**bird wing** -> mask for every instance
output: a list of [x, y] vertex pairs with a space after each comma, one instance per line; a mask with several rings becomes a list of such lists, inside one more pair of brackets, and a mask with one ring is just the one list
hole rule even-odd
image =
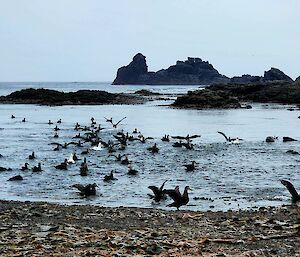
[[100, 142], [104, 147], [108, 147], [110, 145], [104, 141], [100, 141]]
[[218, 131], [217, 133], [218, 133], [224, 136], [227, 142], [228, 141], [229, 141], [228, 137], [222, 132]]
[[182, 197], [180, 192], [176, 190], [172, 189], [168, 189], [170, 190], [164, 190], [164, 193], [169, 195], [174, 201], [175, 202], [177, 202], [181, 200], [181, 196]]
[[84, 191], [86, 187], [81, 184], [75, 184], [71, 186], [74, 187], [78, 189], [79, 191], [83, 192]]
[[125, 117], [120, 120], [115, 124], [114, 125], [116, 126], [122, 121], [127, 118]]
[[62, 146], [62, 144], [54, 142], [49, 144], [52, 145]]
[[170, 136], [174, 139], [186, 139], [186, 137], [180, 136]]
[[190, 139], [201, 137], [201, 135], [193, 135], [191, 136], [187, 137]]
[[146, 137], [145, 140], [151, 139], [155, 139], [152, 137]]
[[152, 190], [155, 196], [159, 195], [160, 193], [160, 191], [158, 187], [154, 186], [149, 186], [148, 188]]
[[168, 180], [165, 180], [161, 186], [160, 189], [160, 191], [162, 191], [165, 184]]

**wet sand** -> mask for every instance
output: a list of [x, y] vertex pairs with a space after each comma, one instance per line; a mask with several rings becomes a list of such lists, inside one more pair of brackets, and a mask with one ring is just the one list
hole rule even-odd
[[5, 201], [0, 202], [0, 256], [7, 256], [300, 256], [300, 208], [296, 205], [283, 206], [278, 208], [272, 207], [241, 211], [215, 212], [167, 211], [155, 209], [129, 208], [106, 208], [87, 205], [69, 206], [44, 203]]

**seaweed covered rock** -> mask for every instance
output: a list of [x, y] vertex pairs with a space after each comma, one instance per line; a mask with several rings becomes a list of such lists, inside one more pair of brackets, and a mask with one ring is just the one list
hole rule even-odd
[[103, 91], [93, 90], [81, 90], [74, 92], [62, 92], [54, 90], [46, 89], [36, 89], [30, 88], [14, 92], [9, 95], [0, 97], [0, 103], [32, 104], [49, 105], [87, 105], [110, 104], [132, 104], [141, 103], [145, 100], [140, 97], [131, 95], [123, 94], [114, 94]]
[[173, 104], [173, 106], [177, 107], [186, 108], [205, 109], [210, 108], [241, 108], [241, 106], [237, 98], [236, 97], [232, 97], [229, 93], [219, 90], [220, 91], [215, 91], [207, 89], [202, 89], [204, 90], [189, 91], [186, 95], [178, 97]]

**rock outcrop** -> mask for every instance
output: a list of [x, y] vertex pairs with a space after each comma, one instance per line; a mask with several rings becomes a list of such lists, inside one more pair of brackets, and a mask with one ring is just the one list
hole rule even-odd
[[300, 82], [300, 76], [297, 78], [296, 78], [295, 82]]
[[193, 58], [189, 57], [186, 61], [179, 61], [174, 65], [171, 66], [167, 69], [163, 69], [156, 72], [149, 72], [148, 69], [145, 56], [139, 53], [135, 56], [130, 64], [122, 67], [118, 69], [117, 76], [113, 83], [115, 85], [130, 84], [134, 84], [161, 85], [171, 85], [184, 84], [189, 85], [221, 83], [225, 83], [229, 82], [229, 78], [225, 76], [220, 74], [209, 62], [203, 61], [199, 58]]
[[228, 93], [224, 91], [214, 91], [207, 89], [201, 89], [203, 90], [189, 91], [186, 95], [178, 97], [172, 105], [175, 107], [182, 108], [205, 109], [214, 108], [218, 109], [219, 108], [225, 109], [232, 108], [241, 108], [241, 106], [237, 98], [232, 96]]
[[269, 71], [265, 71], [264, 76], [264, 81], [282, 81], [293, 82], [293, 79], [292, 79], [284, 73], [278, 69], [272, 67]]
[[103, 91], [93, 90], [81, 90], [74, 92], [62, 92], [54, 90], [44, 89], [36, 89], [31, 88], [13, 92], [6, 96], [0, 96], [0, 103], [30, 104], [49, 105], [90, 105], [113, 104], [133, 104], [142, 103], [146, 100], [144, 98], [136, 96], [124, 94], [114, 94]]

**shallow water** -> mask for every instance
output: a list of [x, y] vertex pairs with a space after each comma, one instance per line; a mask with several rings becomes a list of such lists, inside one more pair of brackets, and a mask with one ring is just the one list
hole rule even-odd
[[[299, 172], [300, 168], [300, 156], [287, 154], [286, 151], [291, 149], [300, 152], [300, 142], [282, 143], [282, 136], [289, 136], [299, 139], [300, 120], [298, 119], [299, 111], [286, 111], [287, 106], [254, 104], [252, 110], [179, 110], [160, 105], [168, 102], [153, 101], [143, 105], [68, 106], [52, 107], [32, 105], [0, 105], [0, 152], [4, 157], [0, 159], [0, 166], [11, 167], [13, 171], [0, 172], [1, 186], [0, 199], [27, 200], [40, 200], [52, 202], [90, 204], [109, 206], [131, 206], [164, 208], [171, 200], [154, 205], [147, 195], [152, 192], [147, 188], [150, 184], [159, 186], [168, 178], [165, 188], [172, 188], [179, 184], [182, 191], [186, 184], [192, 188], [189, 205], [183, 208], [193, 210], [223, 210], [261, 206], [274, 206], [290, 202], [290, 195], [279, 180], [287, 179], [293, 182], [296, 188], [300, 188]], [[127, 176], [127, 166], [120, 165], [112, 157], [108, 157], [106, 150], [98, 151], [91, 150], [87, 157], [90, 171], [88, 177], [80, 177], [79, 170], [81, 161], [69, 167], [67, 171], [56, 170], [54, 166], [60, 163], [74, 151], [80, 156], [81, 151], [89, 147], [88, 143], [83, 149], [71, 145], [66, 149], [55, 152], [49, 142], [70, 142], [77, 131], [73, 131], [76, 121], [83, 125], [89, 125], [91, 116], [105, 128], [101, 133], [101, 137], [105, 142], [118, 132], [105, 122], [104, 116], [117, 120], [126, 116], [120, 128], [130, 132], [136, 127], [146, 136], [151, 136], [155, 139], [143, 144], [137, 141], [130, 142], [125, 152], [130, 154], [129, 158], [133, 163], [133, 168], [140, 170], [137, 176]], [[175, 135], [202, 134], [201, 138], [194, 141], [196, 146], [194, 151], [172, 147], [172, 143], [166, 143], [159, 140], [165, 134]], [[94, 183], [98, 185], [96, 197], [81, 198], [71, 186], [77, 183]], [[32, 166], [42, 161], [43, 172], [39, 173], [25, 172], [18, 170], [27, 161]], [[166, 93], [183, 92], [193, 87], [150, 87], [146, 88]], [[244, 140], [238, 145], [228, 145], [218, 131], [222, 131], [232, 137], [238, 136]], [[47, 125], [48, 120], [57, 121], [60, 117], [62, 122], [58, 140], [53, 139], [55, 125]], [[190, 162], [192, 159], [199, 163], [197, 170], [193, 172], [186, 172], [182, 165]], [[101, 181], [108, 172], [115, 170], [115, 176], [118, 180], [108, 183]], [[160, 149], [159, 154], [150, 154], [145, 148], [152, 146], [155, 141]], [[264, 143], [265, 138], [270, 135], [279, 136], [279, 140], [271, 144]], [[18, 182], [7, 181], [10, 177], [21, 174], [25, 180]], [[32, 151], [36, 151], [37, 159], [33, 161], [26, 159]], [[0, 95], [15, 90], [6, 85], [5, 89], [0, 88]], [[127, 85], [120, 90], [128, 92], [135, 89]], [[96, 85], [102, 89], [110, 88], [108, 84]], [[78, 90], [85, 86], [79, 83], [73, 90]], [[64, 84], [60, 84], [62, 90], [68, 87]], [[24, 116], [27, 120], [26, 124], [21, 122]], [[17, 119], [10, 119], [11, 114], [15, 115]], [[201, 197], [195, 201], [193, 197]]]

